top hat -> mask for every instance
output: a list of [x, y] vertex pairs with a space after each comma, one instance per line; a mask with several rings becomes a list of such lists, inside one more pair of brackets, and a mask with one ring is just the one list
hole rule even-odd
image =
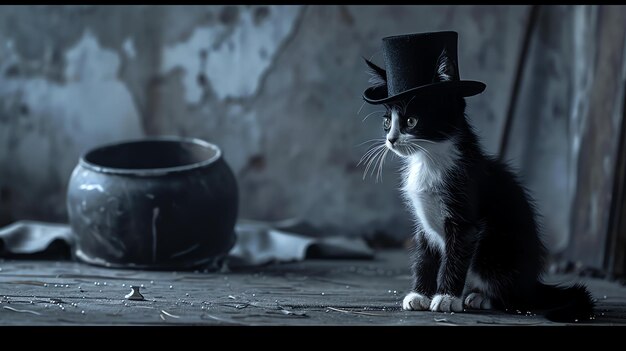
[[443, 31], [441, 32], [419, 33], [386, 37], [382, 39], [383, 43], [382, 48], [385, 65], [385, 70], [377, 66], [368, 60], [364, 60], [370, 68], [373, 76], [371, 80], [375, 85], [365, 90], [363, 97], [365, 101], [371, 104], [381, 104], [396, 101], [409, 96], [419, 96], [449, 92], [454, 92], [463, 97], [472, 96], [481, 93], [487, 86], [482, 82], [467, 80], [460, 80], [457, 59], [457, 49], [458, 33], [453, 31]]

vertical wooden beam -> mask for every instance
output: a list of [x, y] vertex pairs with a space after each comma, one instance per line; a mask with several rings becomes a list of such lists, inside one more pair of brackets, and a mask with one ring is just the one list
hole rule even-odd
[[626, 171], [626, 80], [622, 82], [622, 91], [623, 97], [621, 109], [621, 117], [622, 115], [619, 141], [619, 145], [615, 163], [616, 171], [615, 178], [613, 184], [613, 195], [609, 223], [608, 237], [607, 244], [605, 249], [606, 253], [604, 265], [609, 274], [613, 276], [624, 276], [626, 273]]
[[531, 5], [527, 19], [526, 28], [518, 61], [512, 89], [502, 131], [500, 134], [499, 151], [499, 158], [504, 159], [506, 153], [514, 114], [516, 109], [517, 101], [528, 54], [533, 31], [536, 25], [539, 14], [540, 5]]
[[620, 134], [619, 126], [621, 117], [614, 108], [620, 106], [615, 101], [621, 101], [620, 86], [623, 82], [621, 77], [626, 29], [626, 9], [618, 6], [601, 6], [599, 10], [597, 41], [588, 43], [590, 50], [595, 50], [596, 58], [593, 80], [589, 98], [589, 108], [584, 119], [585, 123], [580, 144], [577, 172], [577, 185], [571, 213], [571, 238], [566, 254], [567, 258], [581, 263], [586, 266], [603, 269], [607, 260], [606, 250], [609, 242], [609, 215], [611, 211], [615, 175], [615, 164]]

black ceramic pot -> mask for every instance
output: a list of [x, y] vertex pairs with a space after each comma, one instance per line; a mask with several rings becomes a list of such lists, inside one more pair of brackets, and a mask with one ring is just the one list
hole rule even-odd
[[67, 204], [70, 222], [77, 239], [74, 253], [78, 259], [88, 263], [110, 267], [152, 269], [187, 269], [205, 264], [222, 255], [227, 254], [235, 242], [234, 226], [237, 218], [238, 202], [238, 190], [234, 175], [223, 159], [221, 151], [217, 146], [201, 140], [171, 137], [159, 137], [102, 146], [89, 151], [82, 156], [72, 174], [68, 185]]

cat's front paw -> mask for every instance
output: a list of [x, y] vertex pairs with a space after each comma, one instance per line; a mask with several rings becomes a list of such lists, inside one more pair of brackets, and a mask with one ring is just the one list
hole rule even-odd
[[467, 297], [464, 302], [465, 306], [472, 309], [490, 309], [492, 308], [491, 304], [490, 299], [481, 293], [471, 292]]
[[415, 292], [411, 292], [405, 296], [402, 306], [404, 310], [416, 310], [421, 311], [428, 310], [431, 303], [431, 299], [426, 296], [420, 294]]
[[438, 294], [433, 297], [430, 306], [430, 310], [436, 312], [463, 312], [463, 302], [461, 298], [450, 295], [444, 294]]

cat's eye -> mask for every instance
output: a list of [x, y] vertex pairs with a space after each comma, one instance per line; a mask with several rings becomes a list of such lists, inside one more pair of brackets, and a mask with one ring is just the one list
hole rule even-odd
[[391, 125], [391, 118], [387, 117], [384, 117], [383, 120], [383, 127], [385, 130], [390, 129]]
[[417, 123], [417, 119], [413, 117], [409, 117], [407, 120], [407, 125], [410, 129], [411, 128], [415, 127]]

